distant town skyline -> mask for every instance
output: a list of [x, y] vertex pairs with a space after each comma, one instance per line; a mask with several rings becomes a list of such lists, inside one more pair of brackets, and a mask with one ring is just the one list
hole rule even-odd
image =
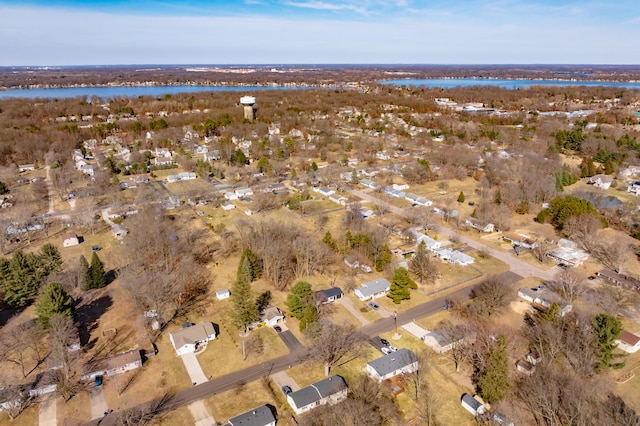
[[0, 66], [40, 66], [138, 64], [640, 64], [640, 7], [636, 0], [603, 1], [549, 0], [283, 0], [206, 1], [100, 0], [24, 0], [20, 2], [0, 0]]

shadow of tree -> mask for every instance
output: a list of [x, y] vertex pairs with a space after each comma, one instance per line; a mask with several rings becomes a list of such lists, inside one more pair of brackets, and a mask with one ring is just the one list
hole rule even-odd
[[109, 285], [110, 284], [115, 280], [117, 276], [116, 271], [117, 270], [113, 269], [108, 271], [105, 273], [105, 285]]
[[96, 299], [92, 300], [87, 303], [81, 304], [76, 308], [76, 318], [78, 325], [79, 336], [81, 345], [91, 349], [95, 345], [97, 338], [90, 342], [91, 332], [95, 330], [97, 326], [97, 320], [113, 305], [112, 297], [108, 293]]

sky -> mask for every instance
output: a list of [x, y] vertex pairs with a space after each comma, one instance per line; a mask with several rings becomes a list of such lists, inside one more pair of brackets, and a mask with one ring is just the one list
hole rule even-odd
[[556, 64], [640, 64], [640, 0], [243, 0], [235, 1], [213, 0], [47, 0], [0, 0], [0, 66], [128, 65], [143, 64]]

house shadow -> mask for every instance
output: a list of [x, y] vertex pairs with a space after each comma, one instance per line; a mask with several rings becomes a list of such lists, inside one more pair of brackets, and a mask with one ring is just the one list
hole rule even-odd
[[220, 328], [219, 324], [213, 323], [212, 323], [215, 333], [217, 339], [220, 335]]
[[113, 269], [108, 271], [105, 274], [105, 285], [108, 285], [112, 283], [116, 278], [116, 271]]
[[91, 333], [97, 328], [97, 320], [113, 305], [112, 297], [106, 294], [85, 304], [80, 305], [76, 310], [76, 318], [78, 325], [78, 330], [80, 342], [82, 346], [86, 346], [90, 350], [95, 344], [97, 339], [94, 339], [90, 342]]

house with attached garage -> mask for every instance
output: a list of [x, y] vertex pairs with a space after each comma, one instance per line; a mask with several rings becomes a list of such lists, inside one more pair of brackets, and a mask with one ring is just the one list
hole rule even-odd
[[329, 289], [316, 291], [315, 294], [315, 300], [319, 305], [323, 305], [331, 303], [343, 297], [343, 291], [338, 287], [334, 287]]
[[387, 294], [390, 289], [390, 285], [389, 281], [384, 278], [379, 278], [374, 280], [366, 282], [354, 291], [355, 295], [362, 301], [365, 301], [369, 299], [381, 297]]
[[101, 359], [94, 360], [88, 364], [85, 369], [85, 374], [80, 378], [83, 380], [91, 380], [98, 376], [103, 376], [108, 377], [124, 373], [124, 372], [138, 368], [142, 366], [142, 358], [140, 350], [136, 349], [114, 355]]
[[408, 374], [418, 370], [418, 360], [415, 354], [411, 351], [405, 348], [392, 352], [368, 363], [365, 367], [365, 373], [380, 383], [383, 381], [401, 374]]
[[348, 387], [342, 377], [334, 375], [294, 392], [287, 394], [287, 401], [296, 414], [300, 415], [316, 407], [327, 404], [332, 405], [346, 399]]
[[262, 405], [239, 415], [229, 419], [226, 426], [276, 426], [276, 418], [271, 408], [266, 405]]
[[628, 353], [634, 353], [640, 350], [640, 337], [627, 331], [623, 330], [619, 337], [616, 341], [618, 348]]
[[612, 183], [613, 183], [613, 179], [610, 177], [603, 174], [598, 174], [589, 178], [589, 179], [588, 183], [593, 185], [596, 187], [603, 189], [609, 189]]
[[216, 332], [212, 323], [204, 320], [203, 322], [183, 328], [180, 330], [169, 333], [170, 340], [178, 355], [195, 352], [198, 347], [216, 338]]

